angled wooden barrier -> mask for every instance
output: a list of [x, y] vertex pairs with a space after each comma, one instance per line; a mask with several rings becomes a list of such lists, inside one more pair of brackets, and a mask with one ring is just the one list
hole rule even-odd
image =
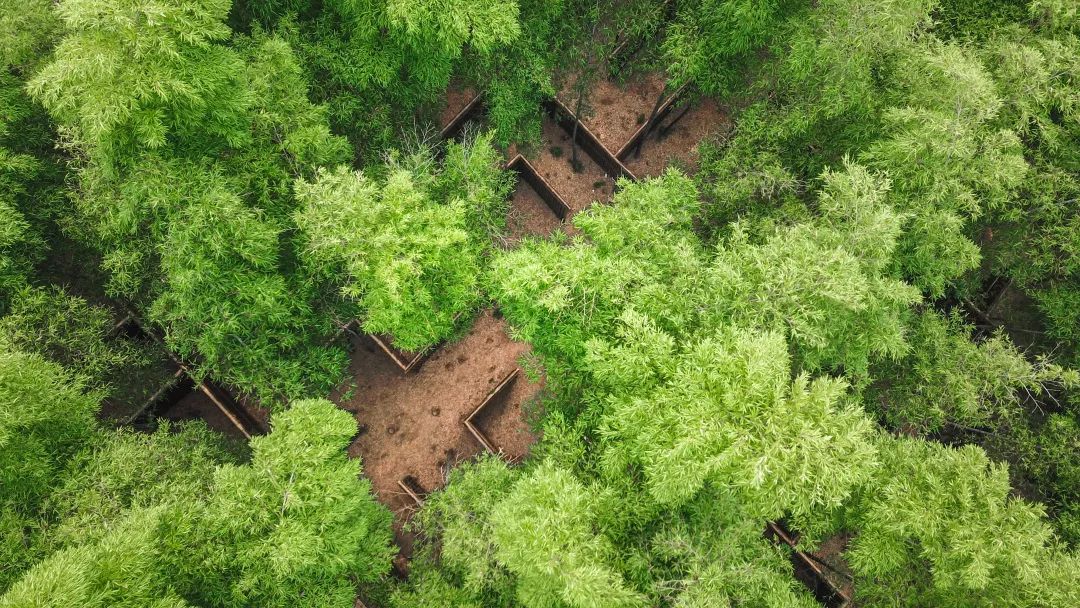
[[514, 368], [490, 391], [483, 400], [463, 421], [464, 426], [483, 447], [490, 452], [498, 454], [502, 451], [497, 449], [481, 430], [474, 422], [477, 416], [493, 401], [504, 391], [507, 389], [520, 373], [520, 368]]
[[560, 221], [564, 221], [572, 214], [572, 209], [550, 184], [546, 181], [526, 158], [522, 154], [518, 154], [506, 164], [506, 168], [513, 171], [518, 175], [519, 181], [524, 181], [533, 188], [551, 211]]
[[392, 345], [392, 341], [388, 337], [372, 334], [368, 335], [384, 353], [406, 374], [417, 368], [423, 361], [433, 353], [437, 346], [432, 346], [415, 353], [410, 353], [396, 348]]
[[405, 478], [398, 480], [397, 484], [404, 493], [415, 503], [417, 508], [422, 507], [424, 503], [424, 499], [426, 492], [412, 476], [406, 476]]
[[207, 378], [198, 386], [198, 390], [208, 397], [222, 413], [238, 430], [247, 440], [254, 436], [263, 435], [269, 432], [269, 428], [238, 403], [231, 394], [218, 384]]
[[453, 139], [461, 135], [466, 125], [470, 122], [478, 119], [487, 111], [482, 96], [478, 94], [471, 99], [462, 110], [459, 111], [449, 123], [440, 130], [440, 137], [442, 140]]
[[798, 549], [795, 539], [777, 522], [768, 522], [766, 532], [766, 536], [771, 538], [776, 542], [789, 546], [792, 550], [791, 560], [795, 568], [796, 578], [810, 589], [816, 599], [828, 608], [847, 608], [851, 603], [851, 598], [842, 590], [835, 585], [825, 574], [823, 569], [811, 555]]
[[157, 343], [178, 368], [171, 381], [156, 391], [136, 412], [125, 419], [124, 424], [131, 424], [151, 412], [161, 412], [173, 406], [194, 391], [198, 391], [207, 396], [245, 439], [270, 432], [268, 426], [239, 404], [228, 391], [208, 378], [196, 384], [189, 365], [169, 349], [160, 335], [147, 329], [140, 319], [133, 311], [120, 324], [127, 324], [127, 329], [119, 330], [132, 335], [140, 335], [145, 336]]
[[544, 105], [545, 110], [585, 153], [591, 157], [605, 172], [609, 177], [636, 180], [635, 176], [621, 161], [616, 154], [611, 153], [582, 121], [566, 106], [558, 98], [547, 100]]
[[174, 406], [196, 389], [196, 385], [184, 368], [177, 368], [174, 374], [131, 414], [121, 420], [121, 424], [127, 426], [134, 425], [149, 414], [156, 411], [162, 411]]

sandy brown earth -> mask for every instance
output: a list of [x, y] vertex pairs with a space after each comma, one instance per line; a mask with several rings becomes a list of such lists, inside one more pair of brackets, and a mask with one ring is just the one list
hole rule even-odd
[[545, 116], [542, 125], [542, 141], [540, 147], [525, 155], [538, 172], [564, 200], [574, 213], [583, 210], [593, 202], [598, 201], [604, 202], [611, 199], [615, 181], [587, 154], [579, 148], [578, 158], [581, 163], [580, 171], [575, 171], [570, 162], [572, 152], [570, 135], [565, 131], [550, 117]]
[[476, 95], [475, 90], [466, 87], [460, 88], [452, 85], [447, 91], [445, 105], [439, 113], [439, 120], [438, 124], [440, 129], [445, 127]]
[[[640, 155], [636, 157], [632, 154], [623, 159], [623, 163], [639, 178], [653, 177], [661, 174], [668, 165], [674, 165], [688, 172], [696, 172], [698, 160], [698, 143], [711, 135], [722, 132], [728, 127], [729, 117], [710, 99], [703, 99], [696, 103], [675, 125], [665, 136], [658, 140], [654, 131], [641, 147]], [[672, 117], [682, 110], [675, 108]]]
[[[520, 358], [529, 352], [528, 345], [510, 340], [505, 322], [487, 310], [477, 318], [472, 328], [463, 338], [439, 348], [418, 368], [406, 375], [366, 336], [353, 335], [350, 369], [353, 386], [343, 386], [331, 399], [355, 415], [362, 431], [349, 448], [349, 456], [361, 458], [365, 475], [371, 479], [376, 496], [395, 513], [395, 527], [403, 555], [409, 555], [412, 539], [400, 529], [415, 506], [398, 485], [399, 480], [411, 476], [423, 490], [429, 492], [442, 486], [450, 469], [460, 461], [476, 456], [484, 449], [465, 428], [463, 421], [506, 374], [519, 365]], [[541, 385], [520, 378], [508, 395], [508, 405], [493, 414], [495, 418], [520, 415], [521, 405], [539, 392]], [[499, 436], [508, 438], [508, 450], [522, 457], [535, 439], [532, 435], [505, 433], [503, 428], [525, 428], [514, 423], [493, 422]]]
[[531, 446], [535, 441], [535, 437], [528, 425], [527, 421], [536, 410], [539, 398], [535, 384], [529, 382], [523, 373], [519, 373], [510, 386], [489, 402], [472, 420], [473, 425], [488, 439], [489, 443], [509, 461], [518, 462], [526, 457]]
[[[397, 493], [397, 480], [412, 476], [426, 492], [442, 486], [448, 466], [479, 453], [481, 447], [461, 423], [502, 378], [518, 364], [519, 359], [528, 352], [528, 345], [510, 340], [505, 322], [488, 311], [481, 314], [470, 331], [461, 339], [438, 349], [417, 370], [405, 375], [366, 337], [354, 336], [350, 370], [357, 385], [351, 395], [344, 393], [335, 396], [340, 406], [354, 413], [363, 431], [349, 448], [349, 455], [361, 457], [368, 476], [372, 478], [377, 493]], [[513, 387], [510, 400], [531, 398], [539, 389], [540, 385], [522, 382]]]
[[[636, 77], [624, 85], [620, 85], [610, 80], [601, 80], [593, 86], [589, 101], [593, 111], [585, 113], [585, 117], [582, 121], [614, 155], [649, 117], [655, 105], [657, 98], [664, 89], [664, 77], [656, 72]], [[563, 97], [564, 102], [570, 103], [573, 98]]]
[[561, 227], [562, 223], [551, 209], [535, 190], [523, 179], [517, 182], [511, 201], [510, 209], [507, 219], [507, 228], [508, 234], [507, 245], [511, 246], [515, 245], [526, 236], [547, 236]]

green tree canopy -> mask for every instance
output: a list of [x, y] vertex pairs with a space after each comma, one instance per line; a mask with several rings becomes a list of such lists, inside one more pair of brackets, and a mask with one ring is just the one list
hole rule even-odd
[[83, 381], [40, 356], [14, 351], [10, 344], [3, 344], [0, 354], [0, 590], [6, 588], [38, 556], [32, 548], [38, 540], [39, 516], [43, 502], [60, 483], [62, 473], [68, 460], [95, 436], [95, 418], [100, 396], [84, 390]]
[[77, 137], [103, 162], [123, 162], [138, 150], [159, 148], [185, 140], [204, 141], [217, 138], [236, 146], [250, 137], [245, 127], [244, 112], [250, 101], [243, 86], [243, 64], [235, 52], [218, 44], [231, 34], [224, 20], [231, 4], [226, 0], [135, 0], [120, 2], [112, 0], [65, 0], [57, 9], [67, 31], [52, 60], [30, 81], [30, 91], [61, 124], [75, 128]]
[[10, 345], [5, 345], [6, 351], [0, 357], [0, 388], [3, 406], [0, 410], [0, 441], [4, 446], [0, 475], [5, 507], [32, 510], [53, 485], [67, 460], [92, 437], [95, 427], [94, 416], [98, 406], [98, 395], [84, 391], [82, 380], [73, 376], [58, 365], [50, 362], [37, 355], [30, 355], [10, 350]]
[[590, 363], [598, 382], [608, 383], [608, 370], [615, 371], [615, 388], [606, 398], [607, 411], [603, 433], [609, 444], [607, 468], [618, 471], [630, 465], [641, 465], [649, 491], [659, 504], [678, 505], [687, 502], [708, 482], [737, 496], [743, 510], [764, 520], [811, 510], [816, 505], [838, 502], [854, 488], [874, 465], [874, 448], [869, 444], [870, 424], [860, 411], [844, 403], [845, 383], [824, 377], [812, 381], [804, 375], [790, 381], [791, 365], [786, 342], [777, 333], [756, 333], [732, 329], [685, 347], [685, 352], [673, 352], [671, 338], [658, 333], [647, 321], [628, 313], [622, 320], [624, 327], [619, 345], [590, 345]]
[[351, 606], [359, 583], [371, 583], [387, 573], [393, 554], [389, 511], [373, 499], [370, 480], [361, 477], [360, 460], [349, 459], [344, 451], [358, 428], [351, 416], [324, 399], [295, 401], [289, 410], [273, 417], [273, 432], [251, 440], [251, 464], [225, 465], [215, 472], [212, 488], [202, 508], [181, 521], [164, 541], [167, 547], [184, 546], [169, 561], [174, 576], [181, 581], [194, 604], [212, 606]]
[[161, 246], [161, 268], [166, 277], [166, 287], [150, 310], [150, 317], [166, 328], [166, 340], [182, 357], [202, 363], [202, 370], [213, 370], [274, 404], [283, 397], [295, 397], [313, 386], [330, 387], [343, 365], [340, 351], [318, 344], [317, 338], [303, 329], [305, 323], [316, 322], [307, 300], [299, 297], [278, 271], [279, 228], [242, 204], [217, 175], [208, 175], [189, 185], [189, 207], [182, 212]]
[[331, 283], [338, 284], [343, 295], [354, 302], [365, 332], [392, 335], [395, 345], [407, 350], [419, 350], [449, 336], [458, 317], [479, 301], [479, 276], [488, 239], [501, 232], [505, 210], [506, 179], [498, 167], [498, 159], [489, 134], [463, 144], [450, 143], [442, 168], [436, 168], [430, 150], [424, 149], [387, 163], [385, 177], [375, 178], [343, 166], [318, 173], [313, 182], [297, 181], [297, 197], [303, 205], [295, 219], [307, 242], [302, 253], [314, 276], [322, 273]]
[[0, 606], [7, 608], [57, 608], [76, 605], [97, 608], [117, 607], [122, 608], [187, 608], [194, 605], [187, 602], [165, 581], [160, 562], [162, 556], [155, 545], [156, 536], [171, 514], [164, 507], [138, 510], [116, 522], [106, 535], [98, 542], [61, 550], [39, 563], [0, 597]]
[[358, 429], [349, 415], [324, 400], [297, 401], [289, 411], [274, 417], [274, 432], [251, 441], [251, 462], [242, 463], [201, 425], [183, 426], [177, 434], [166, 427], [151, 436], [120, 433], [109, 435], [68, 464], [64, 481], [49, 501], [60, 522], [47, 540], [51, 553], [29, 571], [0, 598], [0, 606], [353, 606], [358, 583], [370, 584], [387, 573], [392, 555], [390, 513], [373, 499], [370, 482], [360, 477], [360, 461], [348, 459], [343, 449]]
[[539, 608], [560, 600], [570, 606], [624, 607], [646, 605], [643, 598], [628, 588], [605, 562], [614, 558], [612, 545], [603, 535], [596, 532], [596, 497], [570, 474], [552, 466], [542, 465], [518, 482], [507, 496], [494, 508], [491, 517], [497, 558], [518, 577], [517, 594], [523, 606]]
[[953, 448], [917, 439], [884, 437], [877, 443], [882, 464], [871, 481], [840, 511], [840, 517], [832, 521], [859, 532], [846, 555], [857, 575], [856, 590], [871, 603], [888, 602], [890, 597], [912, 602], [946, 606], [985, 606], [995, 605], [1066, 606], [1076, 603], [1079, 591], [1075, 585], [1054, 585], [1059, 576], [1075, 576], [1078, 560], [1054, 547], [1041, 507], [1011, 496], [1007, 466], [991, 462], [980, 447], [972, 446]]

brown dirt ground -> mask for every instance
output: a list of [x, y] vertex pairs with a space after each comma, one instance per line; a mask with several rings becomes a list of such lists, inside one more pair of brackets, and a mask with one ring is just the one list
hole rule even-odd
[[235, 402], [249, 414], [253, 418], [258, 422], [262, 424], [264, 428], [269, 429], [270, 425], [271, 414], [270, 409], [260, 404], [258, 400], [254, 397], [240, 392], [228, 386], [223, 386], [222, 389], [232, 396]]
[[210, 428], [232, 437], [244, 440], [243, 436], [239, 431], [202, 390], [196, 389], [165, 411], [159, 414], [159, 417], [175, 421], [198, 419], [203, 419]]
[[511, 201], [510, 209], [507, 217], [508, 245], [513, 246], [526, 236], [547, 236], [561, 227], [562, 223], [538, 193], [523, 179], [519, 179], [515, 188]]
[[473, 424], [506, 459], [512, 462], [518, 462], [526, 457], [535, 438], [527, 423], [527, 410], [532, 407], [537, 397], [535, 384], [530, 384], [523, 373], [519, 373], [513, 382], [490, 402], [473, 420]]
[[[649, 73], [635, 78], [621, 86], [610, 80], [603, 80], [597, 83], [592, 90], [590, 101], [593, 111], [582, 121], [613, 154], [630, 139], [634, 132], [645, 122], [652, 111], [657, 97], [664, 88], [664, 77], [657, 73]], [[569, 103], [573, 98], [563, 96], [564, 103]]]
[[[847, 547], [851, 539], [851, 534], [842, 533], [825, 540], [817, 551], [811, 554], [833, 567], [835, 571], [828, 568], [822, 567], [823, 573], [828, 580], [850, 598], [854, 596], [854, 586], [851, 577], [851, 570], [842, 554]], [[838, 573], [844, 573], [846, 576]]]
[[[582, 210], [595, 201], [607, 201], [611, 198], [614, 186], [614, 182], [595, 161], [580, 149], [578, 156], [583, 166], [582, 171], [575, 172], [569, 162], [572, 153], [569, 134], [565, 131], [550, 117], [545, 116], [542, 123], [542, 140], [540, 148], [527, 155], [530, 162], [541, 176], [554, 188], [575, 213]], [[560, 153], [557, 157], [552, 149], [559, 149]]]
[[[411, 475], [426, 492], [443, 486], [449, 469], [459, 461], [476, 456], [483, 449], [463, 425], [463, 421], [482, 401], [495, 384], [507, 374], [529, 350], [528, 345], [510, 340], [505, 321], [496, 318], [491, 311], [484, 311], [463, 338], [440, 348], [418, 367], [406, 375], [367, 337], [353, 336], [350, 370], [354, 385], [341, 387], [331, 398], [345, 409], [354, 413], [362, 431], [349, 448], [348, 455], [361, 458], [366, 476], [371, 479], [376, 496], [395, 513], [395, 531], [404, 556], [411, 552], [411, 537], [400, 529], [411, 513], [414, 504], [398, 485], [399, 480]], [[514, 389], [522, 402], [536, 394], [542, 385], [522, 382]], [[516, 452], [533, 442], [534, 437], [526, 437], [511, 446]]]
[[443, 128], [475, 97], [476, 93], [472, 88], [457, 88], [453, 83], [446, 93], [446, 103], [439, 114], [439, 129]]
[[[696, 104], [675, 126], [664, 138], [658, 141], [653, 133], [642, 145], [640, 155], [636, 159], [632, 153], [623, 160], [624, 164], [639, 178], [656, 176], [661, 174], [667, 166], [674, 164], [690, 173], [696, 172], [698, 159], [698, 143], [707, 137], [726, 129], [730, 118], [710, 99], [703, 99]], [[676, 108], [672, 111], [677, 114], [680, 110]]]

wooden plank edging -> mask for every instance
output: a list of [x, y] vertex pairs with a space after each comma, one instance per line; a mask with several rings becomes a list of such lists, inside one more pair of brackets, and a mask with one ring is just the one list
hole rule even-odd
[[[235, 428], [248, 440], [253, 436], [268, 433], [268, 429], [230, 396], [226, 390], [206, 378], [198, 383], [189, 365], [170, 349], [162, 336], [146, 327], [139, 316], [133, 310], [129, 310], [129, 314], [117, 327], [127, 324], [133, 324], [142, 332], [158, 344], [178, 368], [173, 377], [183, 384], [183, 376], [194, 384], [192, 391], [202, 391], [226, 417]], [[150, 410], [161, 406], [154, 401], [173, 388], [176, 385], [160, 388], [135, 415], [129, 417], [128, 424]], [[187, 395], [185, 391], [171, 406]]]
[[449, 123], [441, 129], [439, 135], [442, 140], [450, 139], [456, 137], [461, 133], [468, 122], [474, 119], [486, 109], [481, 94], [477, 94], [459, 111]]
[[616, 154], [613, 154], [571, 110], [557, 98], [553, 98], [545, 103], [545, 108], [558, 124], [573, 139], [575, 122], [577, 129], [577, 143], [612, 179], [624, 178], [634, 181], [636, 177], [621, 161]]
[[486, 436], [473, 422], [474, 418], [483, 410], [504, 390], [517, 378], [520, 373], [520, 368], [515, 367], [492, 389], [482, 401], [463, 421], [464, 426], [478, 441], [487, 450], [492, 453], [501, 453]]
[[406, 360], [399, 356], [397, 352], [402, 352], [388, 344], [381, 338], [374, 334], [367, 334], [385, 354], [401, 369], [403, 373], [407, 374], [415, 368], [435, 350], [435, 346], [428, 347], [420, 351], [410, 359]]
[[789, 546], [792, 550], [792, 561], [798, 561], [813, 573], [817, 583], [810, 591], [815, 595], [816, 599], [829, 608], [847, 608], [851, 602], [851, 598], [842, 590], [835, 585], [825, 574], [821, 567], [805, 552], [797, 548], [797, 543], [787, 531], [777, 522], [768, 522], [765, 534], [774, 536], [778, 541]]
[[409, 496], [416, 504], [418, 508], [423, 506], [424, 502], [424, 497], [426, 493], [410, 475], [397, 481], [398, 486], [403, 490], [405, 494]]
[[529, 186], [533, 188], [549, 208], [560, 221], [565, 221], [572, 213], [572, 209], [560, 195], [522, 154], [518, 154], [504, 166], [517, 173], [520, 180], [524, 180]]

